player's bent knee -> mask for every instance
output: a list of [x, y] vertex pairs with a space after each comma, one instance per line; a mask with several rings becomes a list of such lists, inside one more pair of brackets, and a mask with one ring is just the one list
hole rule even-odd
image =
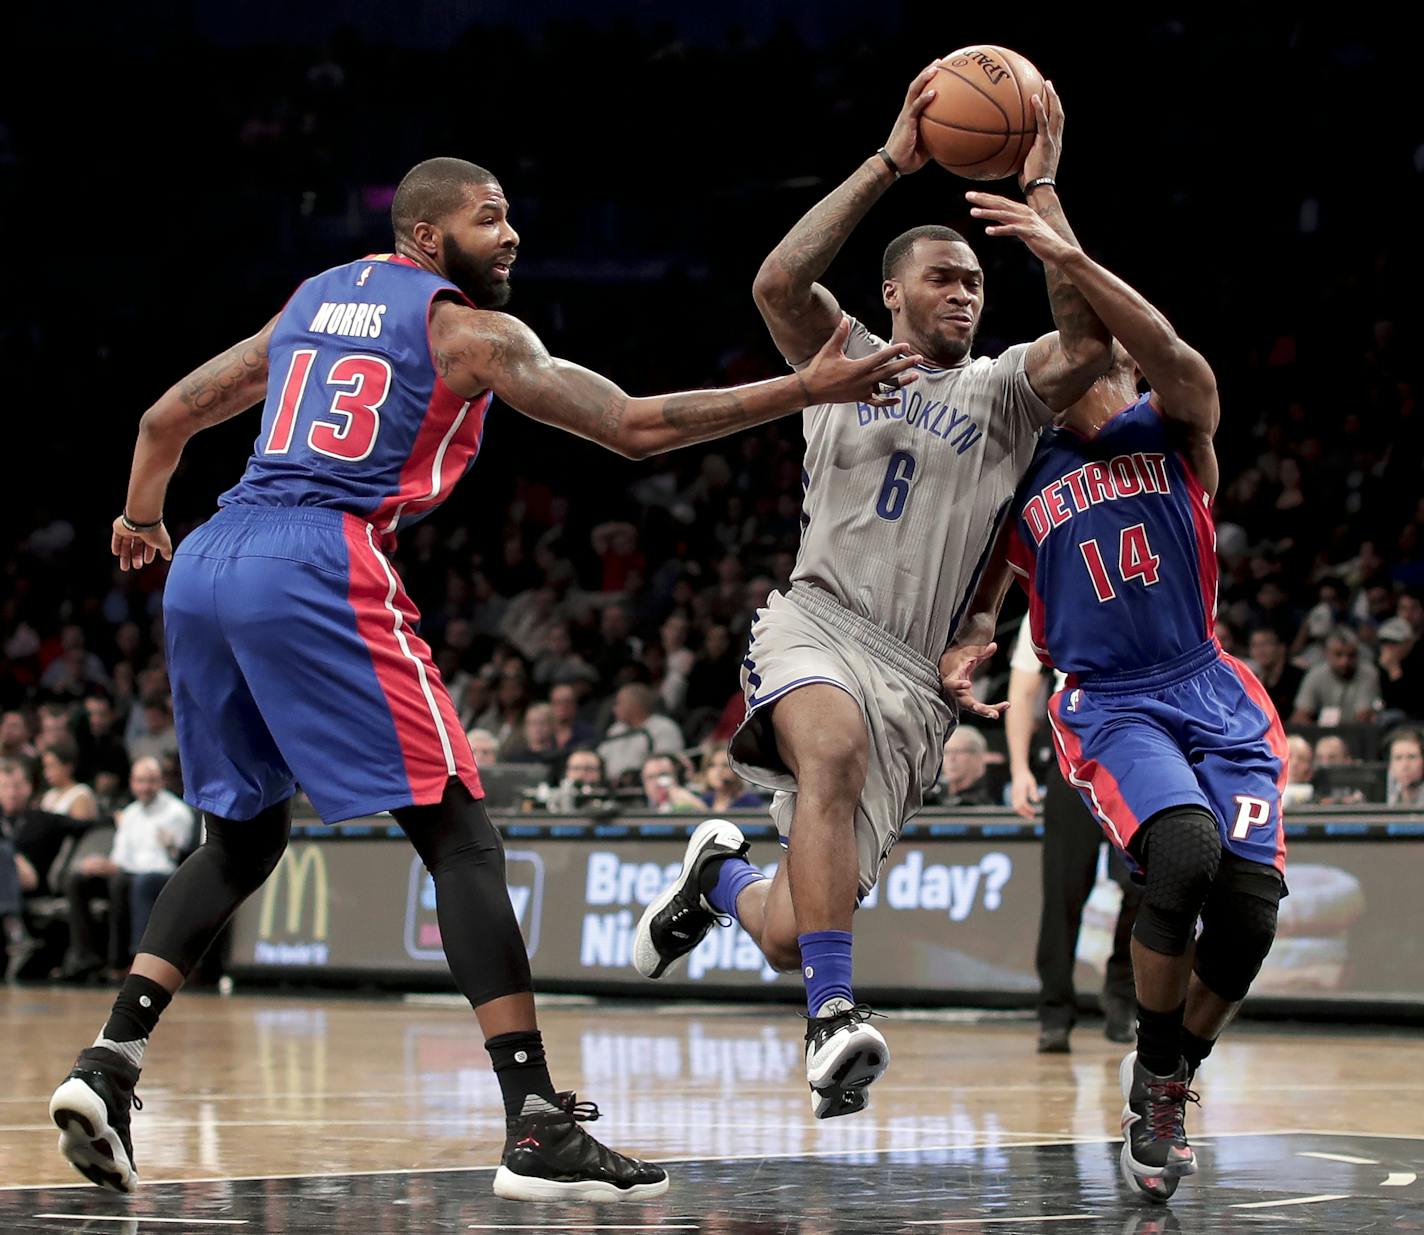
[[1198, 977], [1214, 994], [1231, 1003], [1244, 999], [1261, 968], [1276, 936], [1279, 902], [1285, 887], [1274, 870], [1238, 860], [1225, 865], [1203, 916], [1203, 929], [1198, 941], [1194, 967]]
[[1197, 806], [1172, 808], [1154, 817], [1145, 827], [1137, 855], [1146, 872], [1144, 894], [1133, 931], [1134, 938], [1145, 947], [1162, 955], [1177, 956], [1184, 954], [1193, 937], [1195, 926], [1218, 872], [1222, 855], [1221, 836], [1215, 817]]
[[779, 972], [786, 973], [798, 971], [801, 966], [801, 955], [797, 940], [772, 937], [768, 935], [761, 940], [761, 947], [766, 960], [771, 967]]

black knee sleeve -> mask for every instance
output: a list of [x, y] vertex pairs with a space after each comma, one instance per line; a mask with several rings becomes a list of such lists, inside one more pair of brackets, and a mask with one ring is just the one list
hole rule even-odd
[[1202, 931], [1197, 943], [1194, 968], [1198, 977], [1213, 993], [1230, 1002], [1243, 1000], [1259, 971], [1275, 937], [1279, 902], [1286, 889], [1278, 873], [1271, 867], [1249, 862], [1227, 851], [1202, 913]]
[[527, 953], [507, 889], [503, 843], [481, 801], [474, 800], [460, 782], [452, 779], [440, 804], [399, 808], [393, 813], [433, 877], [442, 943], [456, 984], [474, 1007], [506, 995], [531, 991], [532, 983]]
[[158, 898], [138, 949], [167, 961], [186, 975], [193, 969], [239, 905], [258, 889], [275, 868], [286, 848], [290, 832], [290, 799], [268, 808], [251, 820], [232, 820], [204, 814], [205, 839], [167, 883]]
[[1134, 938], [1152, 951], [1169, 956], [1182, 956], [1192, 940], [1195, 926], [1218, 872], [1222, 851], [1220, 833], [1215, 817], [1196, 806], [1172, 808], [1153, 817], [1144, 827], [1134, 855], [1145, 870], [1145, 884], [1142, 902], [1133, 931]]

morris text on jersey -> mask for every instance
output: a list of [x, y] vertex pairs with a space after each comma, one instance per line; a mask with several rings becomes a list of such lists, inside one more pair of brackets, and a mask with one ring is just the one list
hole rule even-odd
[[918, 391], [912, 391], [893, 405], [884, 407], [857, 403], [857, 414], [860, 427], [865, 428], [883, 422], [903, 422], [906, 426], [918, 429], [955, 447], [958, 454], [963, 454], [982, 438], [982, 432], [968, 415], [944, 402], [926, 398]]
[[1036, 544], [1042, 544], [1050, 531], [1101, 502], [1135, 497], [1143, 493], [1167, 495], [1171, 491], [1164, 453], [1137, 452], [1115, 457], [1107, 461], [1092, 461], [1045, 486], [1024, 505], [1022, 517], [1027, 524]]
[[387, 312], [387, 305], [366, 303], [322, 302], [308, 329], [312, 333], [375, 339], [381, 336], [382, 316]]

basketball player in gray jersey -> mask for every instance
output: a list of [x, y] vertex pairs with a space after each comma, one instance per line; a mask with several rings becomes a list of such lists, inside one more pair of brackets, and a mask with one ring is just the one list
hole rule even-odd
[[[970, 356], [984, 301], [983, 270], [964, 237], [946, 227], [926, 226], [899, 235], [884, 251], [882, 293], [895, 340], [910, 343], [924, 359], [918, 381], [891, 407], [831, 403], [805, 409], [804, 532], [790, 590], [773, 594], [754, 622], [742, 676], [749, 714], [731, 743], [732, 764], [745, 779], [776, 791], [771, 812], [790, 849], [773, 880], [746, 861], [743, 834], [729, 822], [711, 819], [693, 834], [681, 874], [644, 915], [635, 938], [634, 964], [656, 978], [706, 934], [719, 915], [736, 916], [774, 967], [803, 972], [810, 1016], [806, 1053], [813, 1112], [821, 1119], [864, 1109], [867, 1088], [888, 1066], [889, 1048], [851, 992], [851, 914], [874, 884], [901, 830], [935, 782], [957, 703], [997, 717], [999, 710], [972, 702], [966, 672], [993, 632], [983, 632], [955, 664], [936, 664], [953, 639], [1041, 428], [1085, 393], [1109, 362], [1110, 338], [1079, 293], [1053, 269], [1047, 280], [1057, 330], [993, 359]], [[917, 118], [932, 97], [933, 66], [914, 79], [887, 143], [801, 219], [762, 264], [753, 295], [779, 349], [794, 369], [808, 362], [843, 319], [836, 298], [818, 281], [861, 217], [896, 180], [925, 166]], [[1053, 186], [1063, 124], [1056, 96], [1049, 86], [1035, 104], [1038, 134], [1020, 180], [1035, 211], [1070, 235]], [[848, 354], [866, 354], [883, 345], [863, 323], [852, 322]]]

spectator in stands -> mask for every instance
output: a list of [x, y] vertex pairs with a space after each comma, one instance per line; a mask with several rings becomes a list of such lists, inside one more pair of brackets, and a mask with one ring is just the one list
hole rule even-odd
[[987, 781], [988, 747], [984, 735], [977, 729], [960, 726], [953, 731], [944, 746], [941, 778], [936, 790], [937, 803], [944, 806], [992, 805], [994, 801]]
[[1250, 633], [1249, 654], [1252, 669], [1265, 687], [1280, 716], [1289, 717], [1293, 714], [1296, 697], [1306, 673], [1287, 658], [1286, 647], [1276, 629], [1270, 626], [1258, 626]]
[[472, 728], [466, 735], [470, 745], [477, 768], [492, 766], [498, 762], [498, 743], [493, 733], [483, 728]]
[[40, 690], [53, 696], [79, 700], [94, 686], [109, 687], [110, 677], [101, 659], [86, 648], [83, 630], [75, 625], [66, 625], [61, 632], [61, 655], [48, 665], [40, 680]]
[[547, 704], [532, 704], [526, 711], [520, 729], [500, 747], [500, 761], [508, 763], [515, 763], [552, 765], [558, 755], [558, 751], [551, 706]]
[[1378, 671], [1372, 662], [1362, 662], [1359, 655], [1359, 642], [1354, 632], [1344, 627], [1338, 627], [1326, 638], [1326, 660], [1306, 673], [1295, 701], [1293, 724], [1334, 724], [1373, 721], [1380, 701], [1380, 684]]
[[554, 813], [573, 814], [586, 809], [601, 807], [614, 796], [607, 784], [602, 760], [592, 748], [576, 748], [567, 753], [558, 783], [542, 787], [539, 795], [547, 810]]
[[50, 894], [49, 875], [65, 839], [82, 835], [90, 826], [89, 822], [43, 810], [32, 804], [33, 784], [28, 767], [18, 760], [0, 760], [0, 833], [9, 838], [15, 850], [15, 864], [23, 894]]
[[1392, 734], [1386, 744], [1388, 764], [1388, 782], [1387, 800], [1389, 804], [1416, 807], [1424, 806], [1424, 740], [1416, 729], [1402, 729]]
[[151, 914], [155, 900], [196, 837], [194, 814], [183, 802], [162, 788], [162, 772], [157, 758], [145, 756], [134, 761], [129, 780], [135, 800], [118, 813], [113, 845], [109, 857], [94, 855], [84, 858], [66, 880], [71, 938], [63, 976], [73, 979], [87, 976], [104, 965], [98, 950], [98, 927], [90, 902], [107, 891], [109, 916], [106, 955], [111, 976], [124, 968], [134, 953]]
[[645, 803], [648, 809], [660, 814], [701, 812], [706, 809], [703, 800], [682, 785], [682, 769], [679, 761], [668, 755], [651, 755], [644, 761], [641, 770], [641, 780]]
[[492, 703], [476, 720], [476, 727], [490, 730], [501, 747], [521, 729], [524, 716], [530, 701], [527, 675], [522, 662], [516, 659], [509, 659], [499, 671]]
[[703, 789], [701, 799], [706, 809], [715, 816], [730, 810], [747, 810], [763, 808], [767, 803], [767, 797], [741, 779], [731, 767], [726, 745], [722, 743], [709, 743], [704, 749], [700, 772]]
[[598, 748], [611, 784], [616, 786], [636, 774], [649, 756], [656, 753], [674, 753], [684, 749], [683, 735], [677, 724], [668, 717], [654, 714], [655, 695], [650, 688], [640, 683], [631, 683], [620, 688], [614, 698], [613, 714], [614, 718]]
[[592, 653], [591, 662], [598, 673], [601, 689], [605, 692], [616, 687], [626, 675], [626, 670], [638, 660], [642, 643], [631, 636], [631, 622], [628, 611], [623, 605], [613, 604], [604, 608], [600, 617], [599, 640]]
[[118, 720], [108, 694], [94, 689], [84, 699], [84, 714], [77, 725], [77, 740], [80, 756], [78, 778], [92, 784], [97, 798], [102, 802], [113, 802], [130, 776], [130, 758], [118, 730]]
[[574, 650], [569, 625], [565, 622], [557, 622], [550, 626], [544, 640], [543, 650], [534, 664], [532, 678], [537, 687], [548, 690], [557, 685], [597, 681], [598, 673], [588, 661]]
[[53, 742], [42, 754], [42, 769], [47, 788], [40, 801], [40, 809], [57, 814], [66, 815], [77, 820], [91, 821], [97, 817], [97, 802], [92, 787], [77, 780], [78, 748], [73, 738], [67, 737]]
[[554, 686], [550, 692], [549, 702], [554, 730], [555, 748], [561, 753], [570, 752], [573, 748], [591, 746], [596, 736], [591, 726], [579, 717], [579, 693], [574, 685], [566, 683]]
[[1317, 739], [1314, 750], [1314, 765], [1316, 769], [1329, 767], [1346, 766], [1356, 762], [1345, 740], [1337, 734], [1325, 734]]
[[1379, 625], [1376, 635], [1378, 646], [1378, 662], [1383, 710], [1397, 718], [1424, 719], [1424, 664], [1412, 655], [1417, 644], [1416, 632], [1407, 619], [1395, 615]]
[[721, 709], [731, 695], [740, 695], [738, 671], [740, 663], [738, 652], [732, 645], [731, 635], [726, 626], [714, 623], [706, 630], [701, 648], [689, 672], [685, 706], [689, 714], [700, 709]]
[[73, 736], [70, 721], [70, 705], [51, 701], [42, 704], [39, 710], [40, 729], [35, 741], [36, 750], [41, 753], [56, 743], [72, 740]]
[[607, 778], [602, 758], [593, 748], [577, 748], [570, 751], [566, 759], [562, 778], [565, 783], [571, 783], [593, 788], [606, 787]]
[[171, 699], [167, 690], [151, 692], [144, 697], [142, 705], [145, 731], [139, 736], [131, 738], [127, 744], [130, 758], [135, 761], [147, 757], [159, 759], [166, 755], [178, 753], [178, 739], [174, 728]]
[[17, 710], [9, 710], [0, 715], [0, 759], [35, 758], [37, 751], [30, 739], [29, 725], [24, 714]]
[[1312, 781], [1314, 773], [1314, 753], [1308, 740], [1299, 735], [1292, 735], [1287, 738], [1288, 758], [1288, 780], [1282, 795], [1282, 807], [1290, 807], [1311, 801], [1314, 791]]

